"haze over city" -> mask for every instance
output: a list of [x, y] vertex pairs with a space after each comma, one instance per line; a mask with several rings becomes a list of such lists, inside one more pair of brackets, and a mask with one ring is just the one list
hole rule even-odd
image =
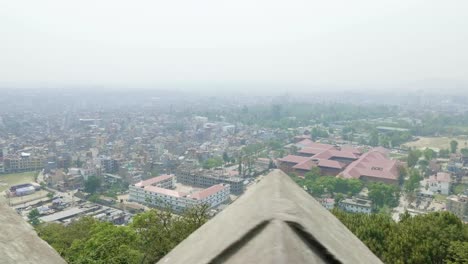
[[299, 1], [183, 1], [87, 1], [69, 2], [48, 0], [44, 1], [3, 1], [0, 5], [0, 30], [2, 37], [0, 44], [0, 88], [135, 89], [171, 89], [205, 91], [233, 90], [258, 91], [362, 90], [450, 90], [461, 91], [468, 88], [468, 22], [466, 15], [467, 1]]
[[80, 1], [0, 1], [0, 235], [0, 264], [59, 264], [70, 263], [180, 264], [228, 263], [346, 263], [350, 264], [407, 263], [468, 263], [468, 4], [466, 0], [441, 1], [425, 0], [288, 1], [266, 0]]

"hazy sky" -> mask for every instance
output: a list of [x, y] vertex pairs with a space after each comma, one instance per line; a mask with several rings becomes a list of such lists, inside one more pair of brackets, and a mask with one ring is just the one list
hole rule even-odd
[[248, 86], [275, 84], [289, 86], [360, 87], [387, 86], [397, 83], [407, 83], [431, 80], [461, 82], [468, 82], [468, 1], [464, 0], [367, 0], [333, 0], [329, 1], [271, 0], [178, 0], [128, 1], [106, 0], [55, 1], [43, 0], [0, 0], [0, 86], [27, 87], [93, 86], [110, 87], [157, 87], [163, 85], [199, 86], [218, 84], [242, 84]]

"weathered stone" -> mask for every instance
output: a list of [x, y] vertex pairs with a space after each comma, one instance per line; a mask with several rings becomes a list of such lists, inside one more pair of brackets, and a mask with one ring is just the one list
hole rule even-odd
[[262, 180], [231, 205], [192, 234], [162, 259], [158, 263], [288, 263], [382, 263], [379, 259], [356, 237], [338, 220], [280, 170], [275, 170], [269, 174]]
[[66, 263], [53, 248], [44, 241], [40, 239], [32, 227], [13, 210], [6, 205], [3, 200], [0, 199], [0, 263], [5, 264], [31, 263], [38, 264], [61, 264]]

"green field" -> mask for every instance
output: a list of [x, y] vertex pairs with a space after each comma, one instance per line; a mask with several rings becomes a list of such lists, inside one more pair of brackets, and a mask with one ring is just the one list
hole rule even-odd
[[434, 197], [435, 200], [441, 202], [445, 202], [447, 198], [446, 196], [439, 194], [435, 194]]
[[454, 194], [461, 194], [468, 188], [468, 184], [458, 184], [454, 186]]
[[[419, 137], [419, 140], [413, 142], [405, 143], [404, 146], [408, 147], [419, 148], [417, 149], [425, 148], [450, 149], [450, 141], [454, 140], [458, 141], [458, 149], [467, 147], [468, 145], [468, 138], [465, 136], [461, 136], [457, 137]], [[467, 145], [464, 144], [466, 143]]]
[[0, 192], [7, 190], [10, 186], [25, 183], [34, 182], [35, 176], [38, 172], [23, 172], [25, 173], [4, 174], [0, 174]]

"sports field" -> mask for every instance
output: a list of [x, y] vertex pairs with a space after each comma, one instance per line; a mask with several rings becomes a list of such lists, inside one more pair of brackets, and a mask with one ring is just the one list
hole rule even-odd
[[454, 140], [458, 141], [458, 149], [468, 147], [468, 136], [461, 136], [457, 137], [452, 137], [454, 138], [446, 137], [420, 137], [419, 140], [412, 142], [405, 143], [404, 146], [421, 149], [422, 148], [435, 148], [440, 150], [441, 149], [450, 149], [450, 143], [453, 139]]
[[38, 172], [23, 172], [25, 173], [4, 174], [0, 174], [0, 192], [7, 190], [10, 186], [20, 184], [32, 182], [34, 182], [35, 176]]

